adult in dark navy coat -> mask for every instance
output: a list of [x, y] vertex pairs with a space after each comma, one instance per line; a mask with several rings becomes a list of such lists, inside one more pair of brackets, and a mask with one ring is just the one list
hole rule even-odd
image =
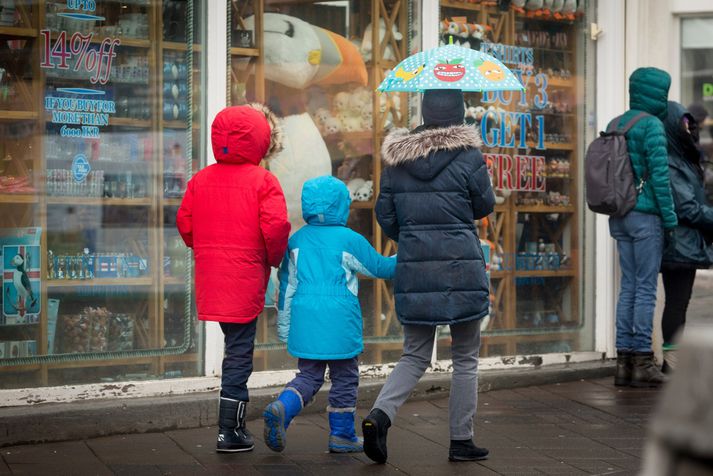
[[382, 463], [387, 460], [386, 433], [396, 414], [430, 363], [437, 325], [451, 325], [453, 371], [450, 406], [450, 459], [471, 461], [487, 458], [488, 451], [473, 444], [473, 420], [477, 404], [477, 366], [480, 341], [480, 320], [488, 313], [489, 290], [482, 250], [474, 222], [493, 212], [495, 200], [485, 162], [478, 148], [481, 142], [475, 128], [463, 124], [464, 104], [462, 92], [457, 90], [430, 90], [425, 92], [422, 107], [424, 124], [411, 132], [401, 129], [394, 131], [385, 139], [382, 149], [383, 160], [389, 166], [383, 171], [376, 209], [377, 219], [387, 236], [399, 243], [394, 289], [397, 315], [404, 328], [404, 353], [382, 390], [370, 414], [363, 423], [365, 453], [373, 460]]

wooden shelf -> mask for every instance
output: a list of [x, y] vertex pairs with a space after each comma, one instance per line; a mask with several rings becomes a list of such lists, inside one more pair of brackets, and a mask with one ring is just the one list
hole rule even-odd
[[38, 35], [38, 30], [34, 28], [13, 27], [7, 26], [0, 26], [0, 36], [24, 37], [29, 38], [36, 38]]
[[39, 199], [36, 193], [38, 192], [32, 192], [34, 193], [19, 194], [8, 194], [0, 193], [0, 203], [14, 203], [12, 204], [21, 203], [38, 203]]
[[562, 206], [536, 205], [516, 205], [515, 208], [518, 213], [561, 213], [570, 214], [576, 211], [575, 207], [571, 205], [566, 207]]
[[163, 205], [166, 206], [180, 206], [182, 199], [180, 198], [164, 198], [163, 201]]
[[[115, 39], [121, 40], [119, 47], [151, 48], [152, 44], [151, 40], [147, 39], [127, 38], [119, 37]], [[90, 43], [96, 44], [100, 44], [104, 41], [105, 37], [103, 34], [99, 34], [95, 30]], [[51, 36], [52, 40], [56, 40], [60, 35], [56, 32], [52, 32]], [[66, 35], [67, 41], [71, 38], [71, 35]]]
[[373, 209], [375, 205], [373, 200], [369, 200], [371, 201], [352, 201], [351, 203], [351, 207], [349, 208], [356, 209]]
[[54, 204], [79, 205], [112, 206], [150, 206], [153, 202], [151, 198], [114, 198], [92, 197], [73, 197], [63, 196], [53, 197], [47, 197], [47, 204]]
[[576, 270], [567, 268], [568, 269], [550, 270], [516, 270], [514, 273], [516, 277], [541, 277], [545, 278], [550, 277], [573, 277], [577, 276]]
[[199, 358], [197, 353], [184, 353], [186, 354], [168, 355], [162, 358], [165, 363], [190, 362], [197, 362]]
[[567, 88], [573, 88], [577, 86], [576, 80], [572, 78], [568, 79], [556, 78], [548, 78], [548, 86]]
[[[188, 45], [182, 42], [162, 41], [160, 46], [165, 50], [183, 51], [187, 51]], [[199, 52], [202, 50], [202, 46], [199, 44], [193, 44], [193, 52]]]
[[[567, 150], [571, 151], [575, 150], [576, 146], [574, 143], [566, 142], [557, 143], [555, 142], [545, 142], [544, 145], [545, 150]], [[527, 142], [527, 147], [537, 150], [542, 150], [536, 148], [537, 144], [533, 142]]]
[[151, 277], [142, 277], [140, 278], [98, 278], [86, 280], [47, 280], [47, 286], [50, 288], [58, 288], [81, 287], [89, 286], [93, 287], [100, 286], [150, 286], [154, 283]]
[[463, 1], [461, 2], [453, 0], [441, 0], [440, 4], [442, 8], [453, 8], [462, 10], [475, 11], [481, 12], [482, 6], [478, 3], [467, 3]]
[[[178, 121], [163, 121], [163, 125], [165, 128], [174, 129], [184, 130], [188, 128], [188, 125], [186, 121], [176, 120]], [[193, 130], [200, 130], [200, 124], [194, 121], [193, 124]]]
[[40, 115], [35, 111], [12, 111], [2, 110], [0, 113], [0, 120], [36, 120]]
[[231, 55], [236, 56], [259, 56], [259, 50], [256, 48], [231, 47], [230, 50]]
[[136, 119], [120, 117], [110, 117], [109, 122], [109, 126], [121, 126], [141, 128], [149, 128], [153, 125], [151, 120]]
[[164, 277], [164, 284], [168, 286], [184, 286], [185, 284], [185, 279], [182, 277], [166, 276], [168, 277]]

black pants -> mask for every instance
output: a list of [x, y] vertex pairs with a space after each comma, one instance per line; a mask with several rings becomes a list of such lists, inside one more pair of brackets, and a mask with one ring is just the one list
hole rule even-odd
[[696, 269], [677, 269], [675, 270], [663, 270], [662, 275], [665, 294], [665, 303], [662, 320], [662, 329], [664, 345], [673, 344], [673, 339], [679, 331], [682, 331], [685, 324], [687, 310], [691, 296], [696, 274]]
[[253, 355], [257, 318], [248, 324], [225, 323], [219, 323], [225, 336], [225, 346], [222, 367], [221, 396], [242, 401], [249, 401], [247, 382], [253, 370]]

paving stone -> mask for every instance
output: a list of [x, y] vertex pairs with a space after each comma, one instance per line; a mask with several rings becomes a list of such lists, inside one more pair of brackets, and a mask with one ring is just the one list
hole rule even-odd
[[253, 465], [259, 474], [266, 476], [296, 476], [309, 475], [309, 472], [295, 464], [265, 464], [261, 465]]
[[158, 467], [154, 465], [125, 464], [124, 464], [115, 464], [110, 466], [111, 469], [114, 475], [119, 476], [153, 476], [162, 475], [162, 473]]
[[142, 434], [106, 437], [87, 440], [87, 444], [92, 450], [105, 464], [114, 465], [134, 464], [139, 465], [151, 465], [192, 464], [197, 461], [188, 454], [167, 435], [160, 433]]
[[103, 475], [112, 474], [108, 467], [93, 454], [84, 442], [62, 442], [39, 445], [25, 445], [2, 448], [2, 455], [12, 474], [52, 474], [59, 468], [65, 468], [76, 475], [84, 471], [91, 474]]

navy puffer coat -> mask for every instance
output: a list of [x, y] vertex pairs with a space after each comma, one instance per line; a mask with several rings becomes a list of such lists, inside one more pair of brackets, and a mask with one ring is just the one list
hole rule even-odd
[[418, 128], [410, 133], [405, 129], [397, 129], [387, 137], [382, 148], [382, 158], [388, 166], [382, 175], [380, 193], [376, 207], [377, 219], [387, 236], [399, 243], [394, 287], [396, 311], [401, 324], [441, 325], [458, 323], [483, 318], [489, 311], [489, 290], [482, 250], [473, 220], [485, 217], [493, 211], [495, 199], [485, 163], [479, 150], [480, 138], [473, 127], [459, 125], [441, 128]]

